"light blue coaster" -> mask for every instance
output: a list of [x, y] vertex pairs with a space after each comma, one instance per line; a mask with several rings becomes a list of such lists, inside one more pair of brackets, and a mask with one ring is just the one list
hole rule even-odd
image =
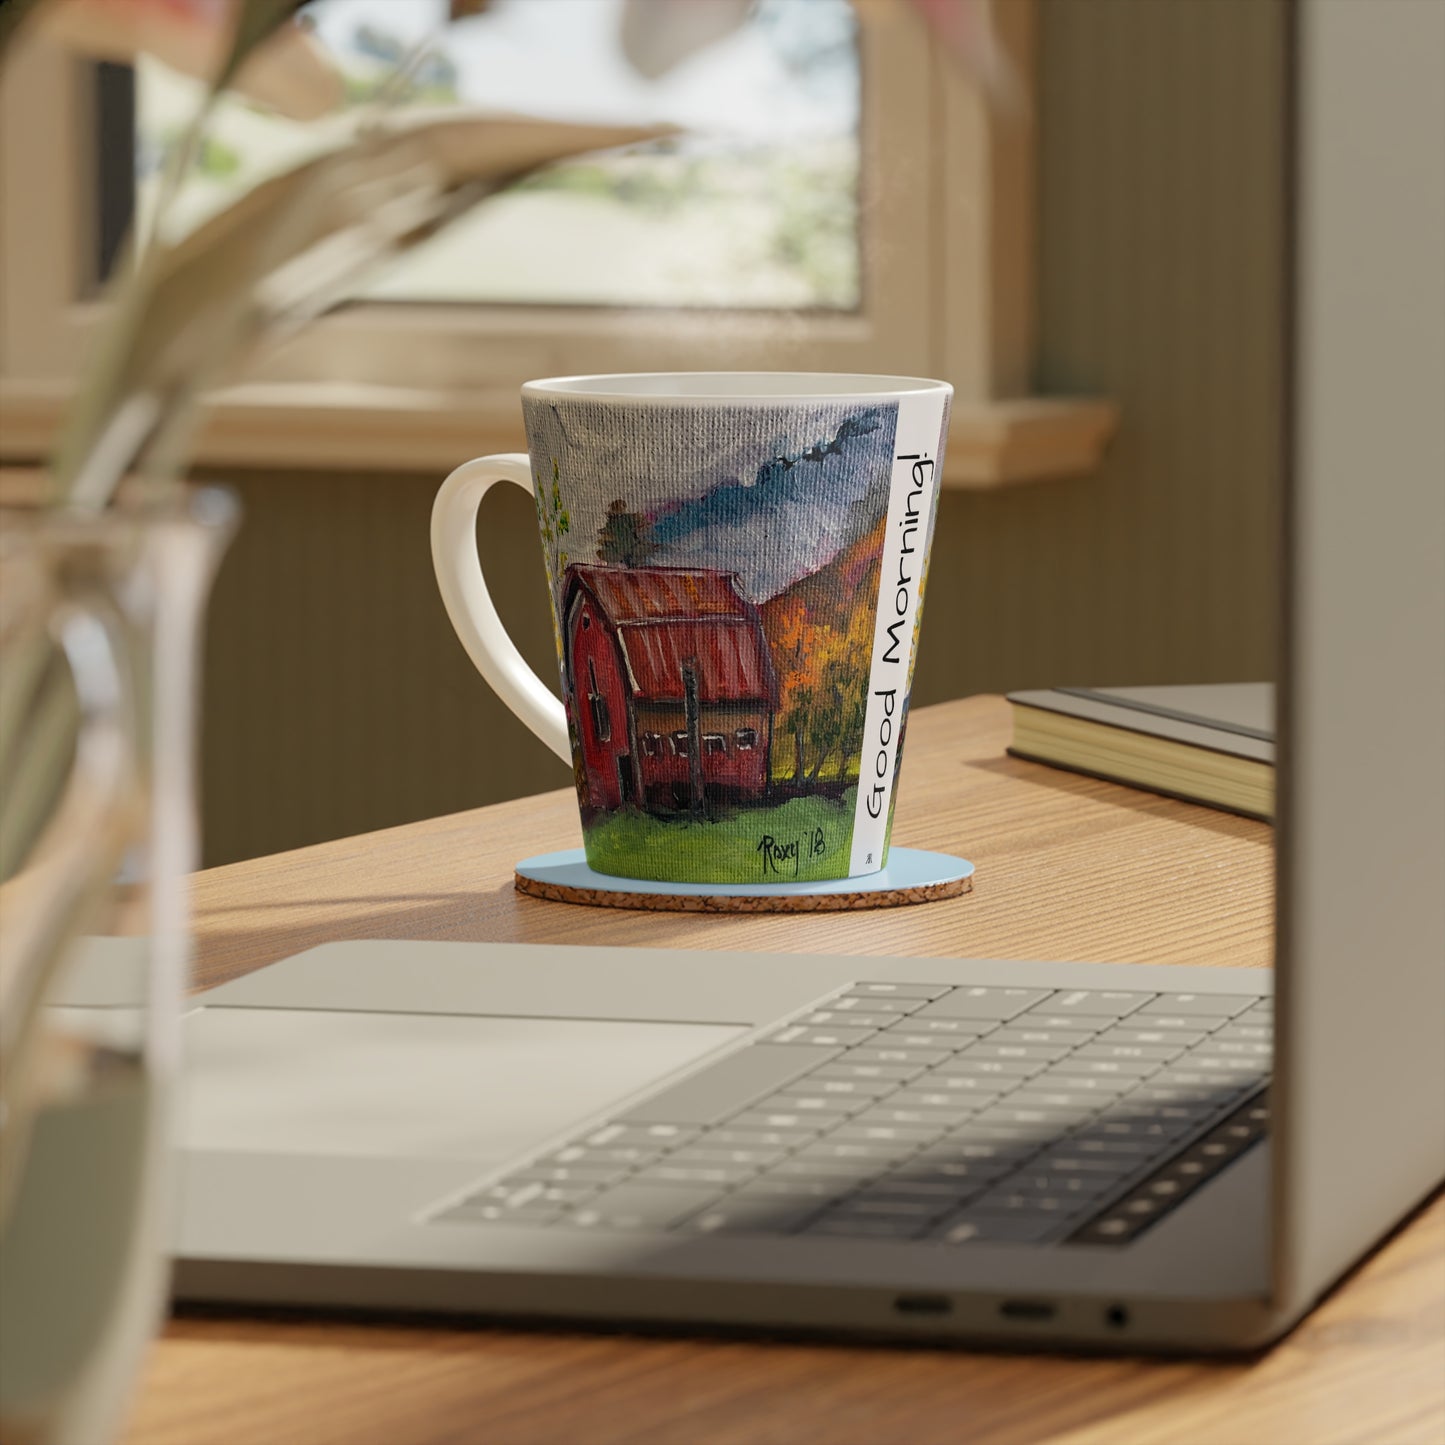
[[825, 911], [900, 906], [953, 897], [970, 890], [974, 866], [966, 860], [936, 852], [897, 847], [891, 848], [887, 867], [875, 874], [822, 881], [712, 884], [629, 879], [596, 872], [588, 866], [582, 848], [531, 857], [515, 865], [515, 885], [519, 892], [548, 900], [603, 906], [674, 911], [724, 912]]

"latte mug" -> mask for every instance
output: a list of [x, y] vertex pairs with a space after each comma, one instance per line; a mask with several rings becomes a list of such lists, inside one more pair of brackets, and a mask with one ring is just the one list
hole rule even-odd
[[[941, 381], [890, 376], [769, 373], [679, 373], [576, 377], [527, 383], [521, 390], [529, 452], [469, 460], [448, 476], [433, 505], [432, 556], [446, 610], [469, 656], [500, 697], [574, 772], [588, 864], [600, 874], [703, 885], [803, 883], [877, 873], [886, 863], [952, 389]], [[517, 484], [534, 497], [555, 633], [562, 701], [531, 671], [503, 629], [483, 577], [475, 543], [476, 516], [485, 491], [500, 480]]]

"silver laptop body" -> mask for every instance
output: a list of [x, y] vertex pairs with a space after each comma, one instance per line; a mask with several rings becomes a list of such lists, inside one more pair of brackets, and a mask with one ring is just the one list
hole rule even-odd
[[[1278, 840], [1279, 940], [1276, 972], [979, 960], [873, 959], [393, 942], [329, 944], [205, 994], [192, 1016], [176, 1247], [180, 1299], [456, 1311], [494, 1315], [1165, 1349], [1240, 1349], [1276, 1338], [1445, 1176], [1445, 330], [1445, 201], [1435, 139], [1445, 131], [1445, 7], [1403, 4], [1299, 7], [1295, 361]], [[1161, 1118], [1168, 1144], [1138, 1146]], [[1271, 1059], [1269, 994], [1278, 981]]]

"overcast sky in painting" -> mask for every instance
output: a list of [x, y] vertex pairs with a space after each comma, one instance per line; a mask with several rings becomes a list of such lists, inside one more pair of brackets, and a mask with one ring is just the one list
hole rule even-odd
[[551, 403], [527, 402], [528, 428], [535, 466], [549, 478], [552, 458], [559, 462], [563, 502], [571, 511], [570, 556], [575, 561], [596, 562], [597, 538], [613, 500], [652, 517], [659, 550], [649, 559], [654, 565], [691, 566], [737, 572], [754, 601], [763, 601], [826, 563], [886, 513], [897, 412], [896, 403], [870, 407], [828, 403], [750, 408], [715, 406], [621, 407], [580, 400]]

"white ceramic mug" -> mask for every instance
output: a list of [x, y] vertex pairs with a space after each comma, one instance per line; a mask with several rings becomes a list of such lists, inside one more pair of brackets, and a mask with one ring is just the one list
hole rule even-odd
[[[510, 709], [575, 771], [588, 863], [599, 872], [626, 877], [707, 883], [806, 881], [870, 874], [884, 867], [952, 392], [944, 382], [902, 377], [780, 373], [675, 373], [566, 378], [526, 383], [521, 392], [530, 452], [467, 461], [442, 484], [432, 515], [432, 554], [447, 613], [474, 663]], [[474, 540], [477, 510], [488, 487], [505, 479], [534, 495], [548, 580], [563, 701], [529, 669], [501, 625], [480, 568]]]

